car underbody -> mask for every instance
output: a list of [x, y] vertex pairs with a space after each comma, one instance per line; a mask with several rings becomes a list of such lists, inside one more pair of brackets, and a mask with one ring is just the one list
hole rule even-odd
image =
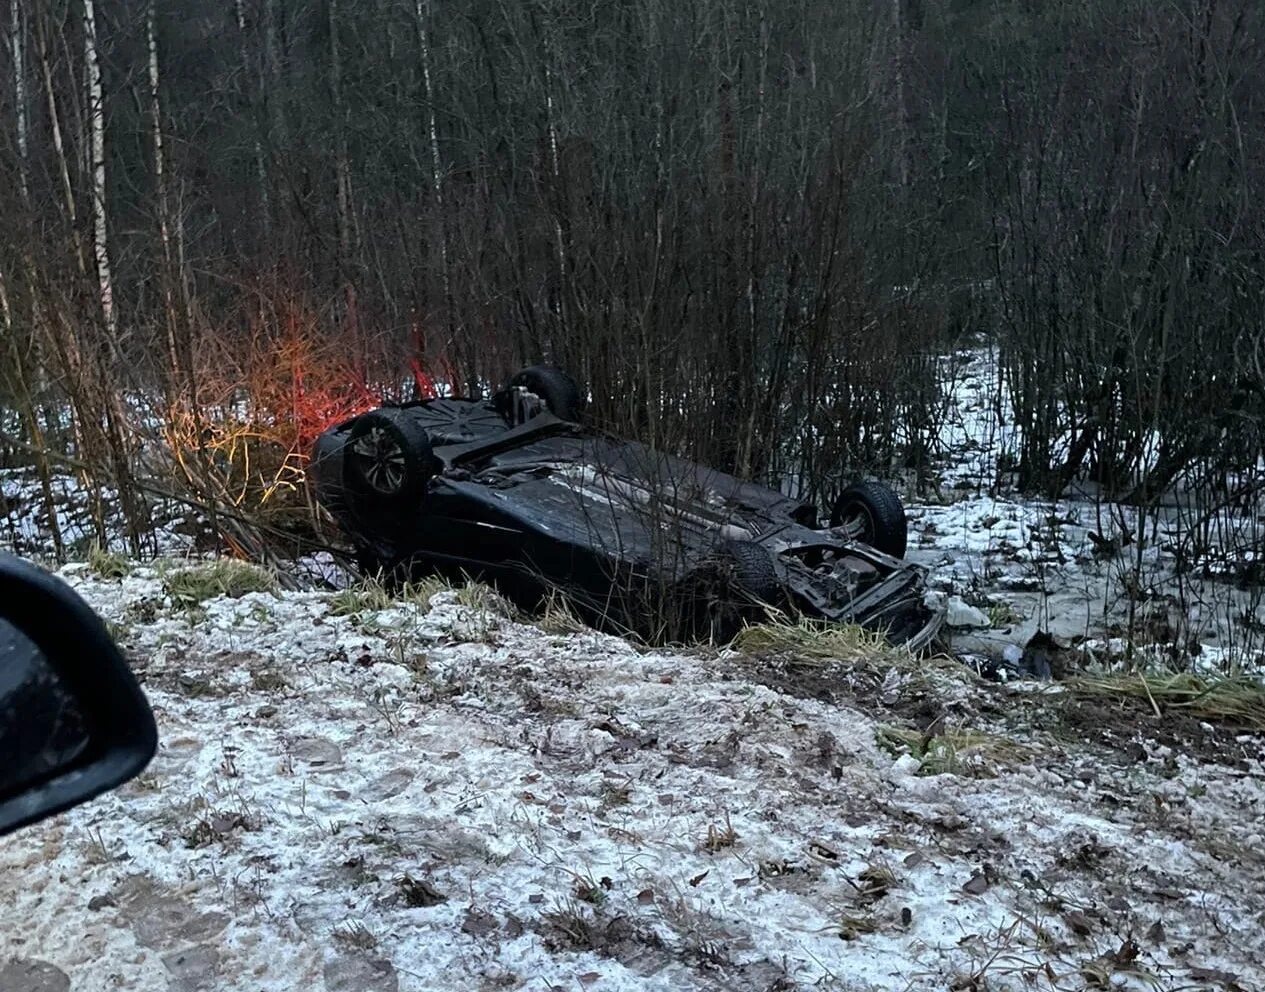
[[923, 570], [863, 540], [884, 522], [903, 554], [905, 520], [893, 493], [868, 483], [842, 511], [837, 502], [831, 526], [820, 526], [817, 508], [781, 493], [584, 426], [547, 380], [536, 388], [508, 387], [490, 401], [441, 399], [381, 408], [333, 427], [318, 440], [312, 461], [317, 497], [352, 541], [363, 569], [406, 578], [430, 571], [491, 581], [512, 599], [531, 608], [558, 594], [589, 623], [650, 638], [729, 637], [744, 623], [775, 610], [828, 623], [857, 623], [915, 651], [932, 644], [944, 617], [926, 604]]

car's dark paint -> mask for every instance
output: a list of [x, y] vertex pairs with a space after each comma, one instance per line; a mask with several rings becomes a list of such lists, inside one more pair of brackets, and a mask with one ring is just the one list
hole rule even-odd
[[[26, 739], [40, 728], [29, 725], [71, 706], [82, 745], [60, 750], [55, 762], [36, 761], [36, 769], [6, 768], [7, 786], [0, 786], [0, 835], [86, 801], [138, 775], [155, 753], [158, 734], [149, 704], [102, 621], [67, 584], [31, 564], [9, 554], [0, 554], [0, 614], [39, 655], [39, 677], [0, 701], [0, 741]], [[20, 760], [17, 754], [4, 755], [11, 764]]]
[[513, 595], [538, 598], [543, 589], [560, 588], [601, 616], [615, 616], [618, 626], [640, 629], [639, 617], [629, 615], [657, 597], [680, 595], [716, 560], [717, 549], [730, 540], [755, 542], [769, 552], [788, 603], [805, 616], [887, 629], [892, 638], [921, 648], [935, 636], [942, 618], [924, 606], [924, 576], [922, 570], [858, 542], [845, 528], [819, 528], [816, 508], [762, 486], [565, 421], [543, 411], [519, 425], [508, 425], [493, 402], [442, 399], [400, 406], [427, 426], [436, 470], [421, 501], [392, 506], [355, 491], [344, 463], [344, 444], [355, 418], [331, 428], [315, 444], [312, 467], [317, 497], [357, 546], [365, 565], [393, 568], [417, 565], [494, 579]]

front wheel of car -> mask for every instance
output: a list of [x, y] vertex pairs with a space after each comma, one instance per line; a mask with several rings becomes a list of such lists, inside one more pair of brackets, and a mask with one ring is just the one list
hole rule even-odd
[[907, 520], [904, 508], [896, 492], [880, 482], [865, 481], [850, 485], [840, 494], [833, 507], [831, 517], [831, 528], [846, 527], [853, 538], [893, 557], [903, 558], [907, 549]]
[[355, 421], [349, 431], [344, 456], [344, 470], [349, 488], [359, 497], [380, 504], [405, 504], [421, 498], [434, 471], [434, 460], [429, 439], [424, 428], [407, 410], [387, 407], [364, 414]]

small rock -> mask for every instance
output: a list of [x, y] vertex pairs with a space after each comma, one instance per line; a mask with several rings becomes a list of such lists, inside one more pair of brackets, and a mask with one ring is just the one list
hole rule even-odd
[[461, 926], [462, 932], [477, 937], [485, 936], [498, 930], [500, 926], [498, 919], [493, 915], [471, 907], [467, 912]]
[[164, 949], [178, 944], [207, 941], [222, 932], [230, 921], [226, 914], [215, 912], [200, 913], [184, 900], [161, 889], [145, 876], [137, 876], [122, 883], [116, 891], [124, 917], [130, 922], [137, 941], [141, 946], [154, 949]]
[[12, 959], [0, 965], [0, 988], [5, 992], [68, 992], [70, 985], [69, 977], [50, 963], [34, 960]]
[[301, 738], [294, 742], [291, 752], [294, 758], [315, 766], [337, 766], [342, 764], [342, 756], [341, 749], [330, 740], [322, 738]]
[[324, 981], [326, 992], [398, 992], [399, 986], [398, 976], [393, 965], [385, 959], [359, 954], [336, 957], [326, 963], [324, 969]]
[[201, 992], [214, 987], [219, 967], [220, 955], [214, 948], [206, 945], [199, 945], [188, 949], [172, 952], [163, 956], [162, 961], [172, 977], [168, 988], [173, 992]]
[[406, 769], [397, 769], [386, 773], [362, 791], [363, 798], [370, 801], [379, 801], [394, 797], [405, 790], [411, 783], [415, 777], [413, 772]]
[[989, 886], [987, 879], [983, 873], [975, 872], [968, 881], [963, 884], [962, 889], [969, 894], [978, 895], [982, 894], [988, 890]]

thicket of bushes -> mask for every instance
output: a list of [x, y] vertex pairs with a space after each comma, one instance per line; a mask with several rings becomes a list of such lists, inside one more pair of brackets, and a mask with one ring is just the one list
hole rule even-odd
[[1024, 489], [1056, 491], [1073, 478], [1094, 477], [1115, 495], [1145, 502], [1176, 481], [1226, 485], [1253, 499], [1265, 384], [1261, 339], [1265, 297], [1265, 142], [1263, 16], [1257, 0], [1085, 0], [1051, 5], [1012, 0], [879, 0], [662, 3], [329, 0], [84, 4], [83, 0], [37, 0], [5, 11], [0, 61], [0, 316], [7, 458], [70, 454], [91, 477], [120, 483], [137, 533], [146, 516], [138, 475], [251, 509], [298, 505], [307, 443], [326, 422], [412, 384], [479, 388], [536, 359], [558, 362], [592, 386], [594, 415], [610, 426], [750, 476], [793, 484], [820, 500], [858, 472], [930, 474], [944, 405], [936, 358], [969, 330], [1000, 341], [1009, 397], [1023, 431], [1017, 470]]

